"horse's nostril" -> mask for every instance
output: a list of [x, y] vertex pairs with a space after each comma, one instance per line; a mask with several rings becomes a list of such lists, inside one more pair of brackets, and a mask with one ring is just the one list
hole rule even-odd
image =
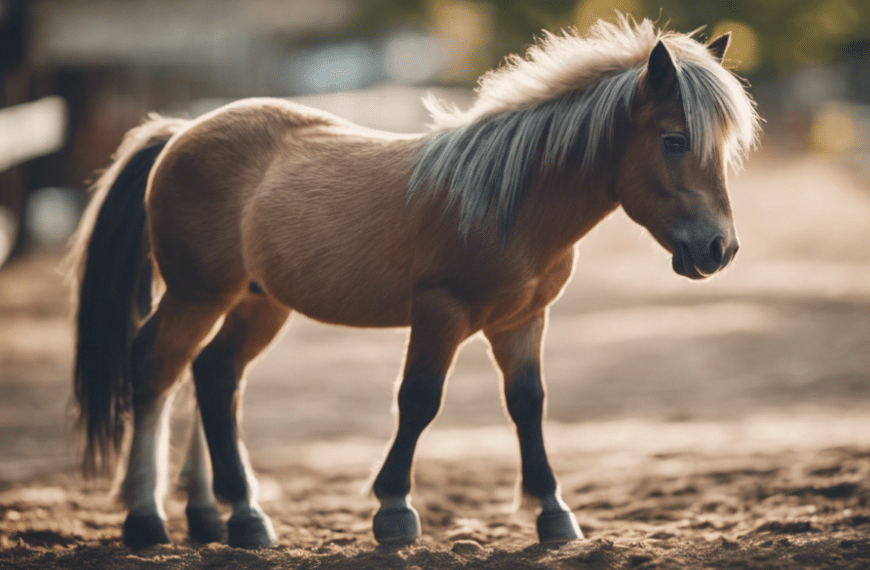
[[736, 255], [740, 247], [739, 243], [736, 238], [735, 238], [725, 251], [723, 260], [722, 267], [729, 265]]
[[710, 243], [709, 250], [710, 258], [712, 262], [718, 266], [721, 265], [724, 257], [724, 240], [722, 236], [718, 236]]

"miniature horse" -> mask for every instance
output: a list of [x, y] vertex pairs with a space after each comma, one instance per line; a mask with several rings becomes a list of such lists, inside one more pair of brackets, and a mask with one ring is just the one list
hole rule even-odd
[[[537, 45], [481, 79], [475, 104], [466, 112], [427, 101], [436, 123], [426, 135], [402, 136], [365, 129], [323, 112], [276, 99], [250, 99], [226, 106], [192, 121], [153, 117], [127, 135], [111, 166], [97, 182], [71, 257], [78, 288], [75, 392], [86, 437], [85, 471], [107, 470], [120, 451], [130, 409], [133, 427], [128, 466], [120, 491], [129, 511], [123, 528], [124, 542], [134, 548], [169, 541], [164, 528], [168, 412], [174, 388], [191, 366], [201, 418], [189, 451], [189, 534], [199, 541], [219, 541], [226, 529], [230, 545], [249, 548], [275, 544], [275, 530], [257, 503], [256, 483], [238, 432], [245, 368], [276, 338], [293, 310], [323, 322], [362, 327], [411, 327], [398, 400], [398, 419], [394, 439], [372, 488], [381, 505], [374, 517], [374, 537], [381, 543], [409, 543], [421, 534], [419, 517], [409, 502], [413, 459], [418, 438], [439, 412], [446, 375], [461, 344], [481, 331], [503, 376], [504, 398], [520, 442], [522, 490], [541, 505], [536, 527], [541, 542], [563, 542], [583, 536], [572, 513], [564, 503], [546, 455], [542, 434], [545, 393], [541, 369], [541, 346], [548, 310], [571, 276], [576, 242], [619, 205], [671, 254], [674, 271], [696, 280], [727, 267], [739, 248], [726, 189], [726, 171], [739, 163], [757, 139], [758, 116], [740, 81], [721, 66], [729, 35], [703, 45], [689, 36], [657, 30], [650, 20], [637, 23], [620, 16], [615, 23], [598, 22], [587, 37], [546, 35]], [[233, 506], [225, 528], [216, 508], [216, 495]]]

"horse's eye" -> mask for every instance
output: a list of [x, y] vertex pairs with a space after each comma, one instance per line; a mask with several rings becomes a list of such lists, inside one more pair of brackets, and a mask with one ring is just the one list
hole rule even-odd
[[674, 133], [668, 134], [662, 136], [663, 148], [666, 154], [675, 156], [679, 156], [689, 152], [689, 145], [687, 137], [685, 135], [678, 133]]

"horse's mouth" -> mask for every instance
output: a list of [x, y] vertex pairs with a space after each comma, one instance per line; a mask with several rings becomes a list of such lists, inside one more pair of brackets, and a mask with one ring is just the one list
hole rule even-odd
[[672, 266], [675, 272], [678, 274], [694, 280], [699, 280], [708, 278], [711, 274], [706, 274], [702, 272], [696, 267], [692, 261], [692, 256], [687, 246], [680, 242], [674, 249], [672, 260]]

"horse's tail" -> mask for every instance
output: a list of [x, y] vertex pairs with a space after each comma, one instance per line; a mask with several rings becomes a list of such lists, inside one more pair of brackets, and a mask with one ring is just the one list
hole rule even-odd
[[145, 122], [128, 133], [116, 152], [113, 162], [93, 186], [93, 195], [73, 239], [66, 266], [73, 289], [76, 312], [76, 346], [74, 370], [74, 390], [78, 411], [78, 420], [85, 436], [83, 469], [86, 475], [110, 472], [121, 448], [132, 398], [132, 387], [127, 369], [130, 344], [143, 319], [151, 310], [152, 267], [146, 226], [144, 198], [149, 174], [160, 153], [172, 136], [186, 125], [188, 121], [151, 115]]

